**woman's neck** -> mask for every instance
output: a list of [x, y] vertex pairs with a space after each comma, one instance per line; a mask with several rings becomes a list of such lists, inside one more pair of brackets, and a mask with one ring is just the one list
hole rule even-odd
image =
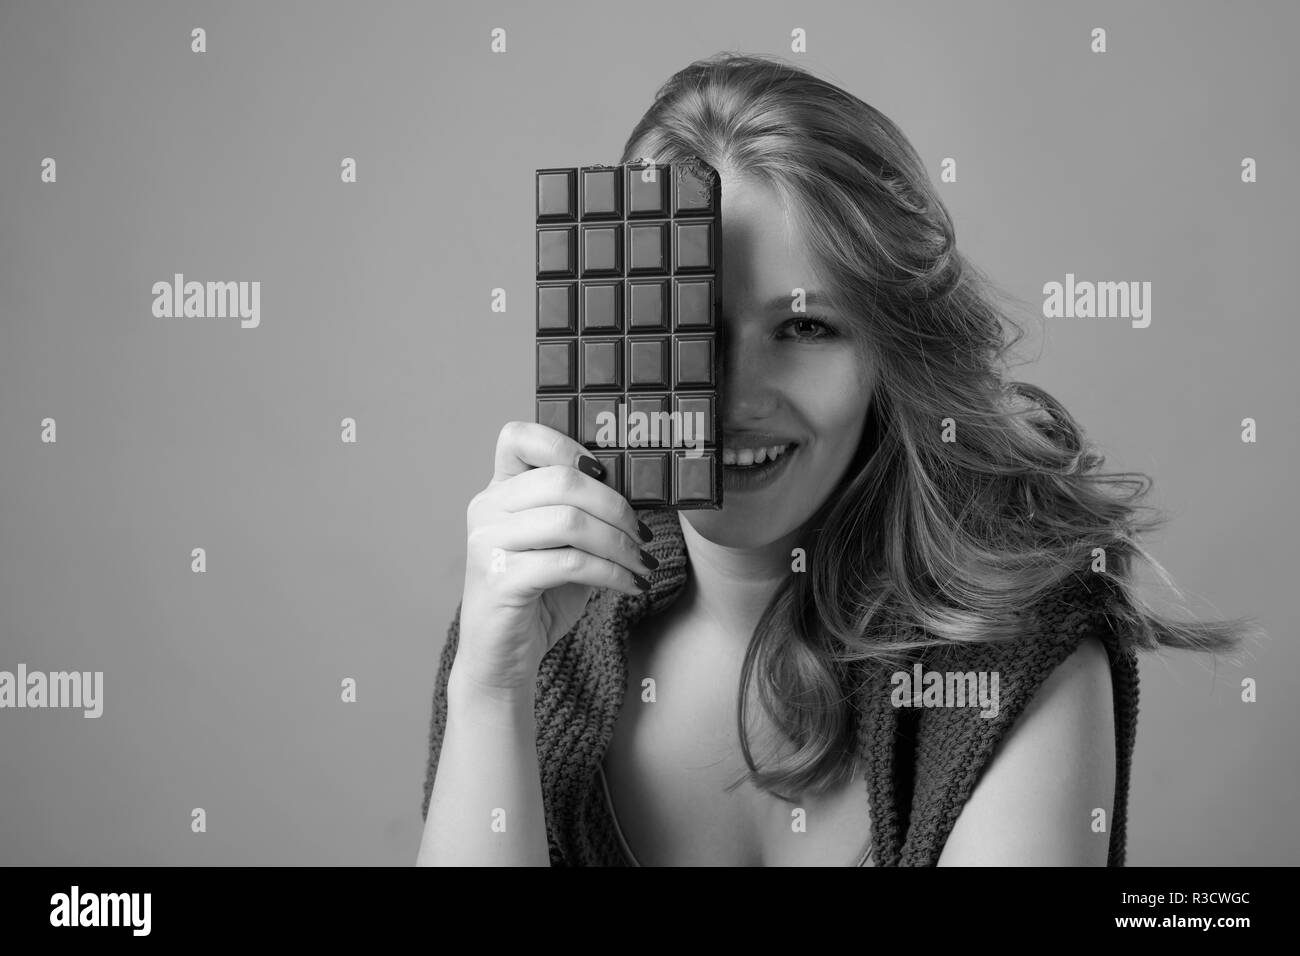
[[701, 614], [715, 624], [725, 639], [739, 641], [742, 646], [747, 644], [772, 596], [792, 571], [792, 550], [799, 540], [801, 529], [760, 548], [742, 549], [718, 545], [698, 534], [682, 512], [678, 514], [690, 565], [690, 572], [683, 596], [683, 611]]

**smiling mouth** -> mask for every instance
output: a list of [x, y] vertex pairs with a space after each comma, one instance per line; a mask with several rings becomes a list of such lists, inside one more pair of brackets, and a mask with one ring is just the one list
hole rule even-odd
[[777, 445], [736, 449], [724, 447], [722, 455], [722, 462], [725, 467], [740, 470], [760, 469], [779, 461], [797, 447], [796, 442]]
[[795, 443], [789, 443], [773, 457], [768, 449], [764, 449], [761, 462], [757, 461], [758, 449], [743, 449], [734, 451], [724, 447], [722, 476], [724, 489], [729, 493], [757, 493], [782, 480], [784, 473], [791, 467], [790, 462], [800, 451], [800, 446]]

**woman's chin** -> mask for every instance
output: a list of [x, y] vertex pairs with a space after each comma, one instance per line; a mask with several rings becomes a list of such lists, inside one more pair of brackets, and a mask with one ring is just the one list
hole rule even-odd
[[724, 507], [718, 510], [690, 509], [679, 513], [700, 536], [718, 546], [742, 549], [753, 549], [769, 545], [788, 534], [792, 528], [786, 528], [779, 518], [768, 511], [760, 517], [738, 503], [728, 507], [724, 498]]

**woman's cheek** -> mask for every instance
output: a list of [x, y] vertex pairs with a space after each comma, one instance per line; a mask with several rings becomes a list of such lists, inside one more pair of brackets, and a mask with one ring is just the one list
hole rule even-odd
[[857, 436], [865, 423], [871, 393], [856, 374], [845, 374], [843, 369], [829, 368], [826, 375], [810, 387], [801, 388], [797, 394], [786, 393], [792, 398], [799, 417], [817, 444], [836, 448], [850, 438]]

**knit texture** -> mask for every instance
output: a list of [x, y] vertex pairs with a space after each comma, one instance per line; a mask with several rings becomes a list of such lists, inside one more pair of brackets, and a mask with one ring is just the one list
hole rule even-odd
[[[1114, 807], [1110, 822], [1108, 866], [1124, 866], [1129, 783], [1138, 712], [1138, 667], [1135, 653], [1107, 615], [1114, 592], [1104, 575], [1090, 575], [1029, 611], [1037, 620], [1033, 639], [978, 643], [925, 649], [916, 656], [926, 670], [999, 673], [999, 712], [995, 718], [980, 717], [978, 707], [894, 707], [890, 677], [897, 666], [863, 668], [857, 694], [857, 744], [865, 769], [871, 817], [871, 857], [875, 866], [935, 866], [961, 811], [997, 747], [1047, 678], [1088, 636], [1096, 636], [1106, 648], [1113, 684], [1116, 766]], [[535, 699], [538, 757], [552, 866], [626, 866], [597, 772], [611, 739], [627, 688], [626, 636], [640, 619], [668, 608], [686, 583], [688, 559], [676, 512], [664, 510], [640, 515], [656, 536], [645, 548], [660, 561], [647, 592], [636, 596], [602, 589], [592, 598], [579, 622], [540, 662]], [[447, 719], [447, 682], [459, 642], [459, 607], [450, 626], [436, 677], [422, 815], [426, 818]]]

